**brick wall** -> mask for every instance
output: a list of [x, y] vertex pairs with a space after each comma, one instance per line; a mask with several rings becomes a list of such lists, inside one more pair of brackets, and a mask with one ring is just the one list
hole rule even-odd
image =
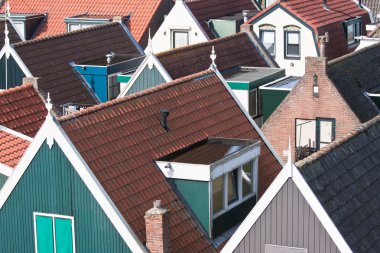
[[[287, 158], [283, 151], [288, 150], [289, 136], [291, 143], [292, 160], [295, 157], [296, 119], [316, 119], [317, 117], [328, 118], [336, 118], [336, 138], [339, 138], [346, 134], [356, 126], [360, 124], [360, 122], [336, 89], [326, 74], [326, 58], [316, 57], [307, 57], [305, 74], [298, 84], [288, 95], [263, 126], [262, 130], [267, 138], [281, 158], [286, 162]], [[314, 74], [318, 75], [319, 97], [315, 98], [313, 95]]]

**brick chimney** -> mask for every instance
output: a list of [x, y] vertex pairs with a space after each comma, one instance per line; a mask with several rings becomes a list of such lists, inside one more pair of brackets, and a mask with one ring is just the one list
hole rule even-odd
[[326, 74], [327, 58], [325, 57], [306, 57], [305, 60], [305, 75], [311, 74], [313, 75], [315, 74], [320, 75], [324, 75]]
[[153, 202], [153, 208], [147, 211], [144, 216], [145, 220], [146, 230], [146, 243], [147, 247], [151, 253], [166, 253], [170, 252], [170, 236], [169, 211], [161, 206], [161, 200], [157, 200]]
[[240, 31], [243, 32], [252, 32], [253, 30], [253, 25], [251, 24], [242, 24], [240, 27]]
[[38, 91], [38, 79], [40, 78], [36, 77], [25, 77], [22, 79], [22, 83], [25, 84], [27, 84], [31, 83], [36, 91]]

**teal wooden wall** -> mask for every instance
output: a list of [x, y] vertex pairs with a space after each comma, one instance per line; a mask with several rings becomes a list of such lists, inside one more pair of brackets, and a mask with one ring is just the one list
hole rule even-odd
[[154, 65], [152, 69], [150, 69], [146, 66], [127, 93], [128, 94], [132, 94], [158, 85], [166, 82], [162, 75], [160, 73]]
[[[18, 86], [22, 84], [22, 80], [25, 76], [23, 72], [14, 59], [11, 55], [7, 62], [8, 82], [8, 88]], [[5, 54], [0, 60], [0, 89], [6, 89], [6, 81], [5, 68], [6, 70], [5, 63]]]
[[8, 177], [2, 174], [0, 174], [0, 190], [2, 188], [8, 178]]
[[83, 67], [80, 65], [78, 65], [74, 67], [82, 76], [95, 93], [102, 103], [103, 102], [107, 102], [108, 100], [108, 82], [107, 67], [103, 66], [87, 66]]
[[36, 156], [22, 177], [4, 205], [0, 210], [0, 242], [1, 252], [24, 252], [22, 253], [34, 252], [34, 247], [33, 212], [38, 212], [74, 216], [76, 247], [76, 252], [86, 252], [97, 253], [112, 252], [129, 253], [131, 252], [125, 243], [70, 163], [61, 150], [56, 142], [50, 151], [48, 146], [44, 143]]
[[209, 182], [205, 182], [188, 180], [174, 179], [173, 182], [179, 192], [198, 219], [204, 229], [210, 234], [210, 224], [209, 226], [210, 218], [209, 193]]
[[260, 93], [262, 97], [262, 104], [263, 122], [265, 122], [281, 103], [290, 91], [280, 90], [272, 90], [260, 89]]

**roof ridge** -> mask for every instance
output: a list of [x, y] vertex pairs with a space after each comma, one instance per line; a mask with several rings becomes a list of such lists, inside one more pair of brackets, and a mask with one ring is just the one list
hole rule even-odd
[[[204, 42], [199, 43], [173, 49], [164, 51], [156, 54], [156, 56], [157, 58], [169, 55], [174, 54], [178, 52], [186, 51], [202, 47], [207, 45], [211, 45], [211, 44], [229, 40], [232, 39], [246, 35], [246, 33], [244, 32], [241, 32], [228, 36], [211, 40]], [[210, 51], [211, 53], [211, 48]]]
[[334, 59], [329, 61], [327, 64], [329, 66], [331, 66], [338, 63], [362, 53], [375, 48], [380, 47], [380, 43], [374, 43], [374, 44], [360, 49], [356, 51], [354, 51], [350, 53]]
[[86, 28], [80, 29], [73, 31], [63, 33], [59, 34], [46, 36], [39, 38], [34, 39], [25, 41], [23, 42], [14, 43], [13, 46], [16, 47], [24, 46], [33, 44], [46, 41], [49, 40], [61, 38], [73, 35], [74, 34], [78, 34], [87, 32], [100, 29], [101, 28], [110, 26], [119, 25], [120, 23], [112, 21], [104, 24], [101, 24], [93, 26]]
[[22, 90], [27, 90], [25, 89], [33, 88], [33, 84], [31, 83], [26, 83], [28, 84], [19, 85], [21, 86], [16, 86], [12, 88], [10, 88], [6, 90], [0, 91], [0, 97], [3, 96], [5, 96], [12, 93], [18, 92]]
[[316, 160], [326, 155], [351, 139], [362, 133], [370, 128], [380, 121], [380, 114], [372, 119], [362, 124], [361, 124], [355, 128], [350, 132], [344, 136], [340, 138], [335, 140], [320, 150], [305, 158], [295, 163], [296, 167], [301, 168], [306, 165], [313, 163]]
[[203, 71], [190, 75], [176, 79], [170, 82], [164, 83], [154, 87], [128, 95], [124, 97], [114, 99], [101, 104], [90, 107], [77, 112], [72, 113], [68, 115], [60, 117], [58, 120], [60, 122], [66, 121], [75, 118], [92, 113], [93, 112], [103, 109], [134, 99], [156, 92], [188, 81], [210, 74], [215, 72], [209, 69]]

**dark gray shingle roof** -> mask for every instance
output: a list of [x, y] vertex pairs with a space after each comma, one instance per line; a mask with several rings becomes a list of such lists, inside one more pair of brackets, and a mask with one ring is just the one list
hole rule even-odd
[[346, 241], [355, 253], [371, 253], [380, 252], [380, 116], [377, 116], [357, 129], [341, 140], [337, 140], [324, 149], [301, 161], [296, 163], [305, 179]]
[[375, 44], [375, 45], [362, 49], [329, 62], [327, 71], [330, 79], [331, 79], [342, 96], [346, 101], [359, 120], [363, 123], [371, 119], [380, 113], [379, 109], [367, 95], [366, 93], [380, 93], [380, 44]]

